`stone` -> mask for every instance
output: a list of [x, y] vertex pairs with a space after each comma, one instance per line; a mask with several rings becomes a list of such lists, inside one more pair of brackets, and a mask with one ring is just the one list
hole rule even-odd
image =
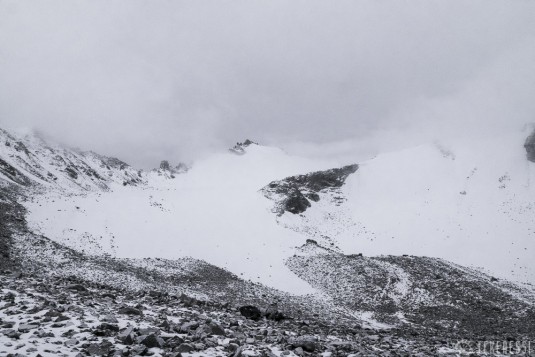
[[96, 336], [113, 336], [117, 331], [118, 333], [119, 329], [118, 325], [106, 323], [103, 323], [98, 326], [97, 327], [93, 332]]
[[188, 343], [182, 343], [182, 344], [178, 346], [175, 350], [175, 352], [181, 352], [187, 353], [195, 351], [195, 349], [193, 345]]
[[105, 322], [113, 324], [117, 324], [118, 322], [117, 318], [113, 315], [111, 314], [110, 314], [103, 316], [100, 320], [103, 322]]
[[60, 322], [70, 320], [70, 318], [64, 315], [60, 314], [55, 320], [55, 322]]
[[224, 336], [226, 335], [225, 331], [222, 327], [215, 323], [211, 323], [209, 326], [209, 334], [219, 336]]
[[251, 305], [247, 305], [239, 308], [241, 315], [249, 319], [256, 320], [260, 319], [262, 315], [261, 311], [256, 307]]
[[190, 321], [192, 322], [183, 323], [185, 324], [181, 325], [179, 331], [182, 332], [187, 332], [193, 329], [197, 329], [199, 326], [199, 322], [195, 321]]
[[23, 333], [28, 332], [33, 329], [35, 329], [39, 327], [37, 324], [33, 324], [21, 323], [18, 328], [18, 331]]
[[172, 337], [166, 341], [165, 342], [165, 346], [170, 348], [174, 348], [179, 346], [180, 344], [184, 343], [184, 339], [178, 336], [174, 336]]
[[139, 355], [143, 355], [147, 349], [147, 347], [143, 345], [139, 344], [138, 345], [134, 345], [131, 349], [132, 354], [131, 355], [135, 356]]
[[65, 347], [66, 346], [70, 347], [78, 344], [80, 342], [76, 339], [70, 339], [64, 342]]
[[58, 317], [62, 314], [58, 311], [53, 309], [51, 309], [47, 311], [44, 316], [49, 317]]
[[113, 349], [113, 344], [110, 342], [105, 340], [98, 344], [94, 343], [90, 344], [87, 348], [87, 353], [88, 353], [93, 356], [99, 356], [108, 355]]
[[143, 314], [144, 313], [140, 310], [133, 307], [127, 306], [123, 307], [118, 310], [118, 313], [128, 315], [135, 315], [142, 316]]
[[78, 292], [87, 291], [87, 288], [80, 284], [72, 284], [67, 286], [66, 289], [78, 291]]
[[162, 338], [153, 334], [152, 334], [145, 336], [140, 342], [140, 343], [148, 348], [161, 348], [164, 346], [164, 342]]
[[296, 348], [301, 347], [304, 351], [309, 352], [313, 352], [316, 350], [317, 346], [317, 339], [315, 336], [305, 335], [304, 336], [294, 337], [290, 338], [288, 341], [292, 346], [292, 347]]

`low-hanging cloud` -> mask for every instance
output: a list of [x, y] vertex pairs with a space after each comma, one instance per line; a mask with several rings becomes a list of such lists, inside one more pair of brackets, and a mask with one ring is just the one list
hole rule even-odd
[[0, 1], [0, 125], [11, 127], [31, 127], [68, 144], [116, 155], [137, 165], [153, 166], [162, 158], [189, 160], [247, 137], [262, 142], [281, 145], [304, 141], [308, 146], [363, 140], [387, 132], [406, 132], [410, 140], [420, 140], [437, 134], [500, 129], [533, 120], [535, 89], [535, 3], [527, 1], [275, 1], [151, 1], [129, 0], [101, 1], [5, 1]]

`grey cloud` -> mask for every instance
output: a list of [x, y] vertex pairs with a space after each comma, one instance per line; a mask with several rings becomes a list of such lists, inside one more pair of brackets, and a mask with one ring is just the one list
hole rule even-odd
[[500, 1], [234, 1], [22, 1], [0, 1], [0, 125], [34, 127], [65, 143], [116, 155], [140, 166], [154, 166], [160, 158], [191, 160], [211, 150], [223, 148], [246, 137], [270, 144], [291, 146], [296, 142], [306, 142], [310, 145], [364, 140], [384, 131], [406, 131], [412, 139], [458, 130], [462, 126], [496, 128], [532, 120], [535, 76], [531, 70], [535, 54], [535, 3], [527, 1], [506, 2]]

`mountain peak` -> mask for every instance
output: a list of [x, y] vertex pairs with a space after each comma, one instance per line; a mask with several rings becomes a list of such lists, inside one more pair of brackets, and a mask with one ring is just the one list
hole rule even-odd
[[189, 171], [190, 167], [184, 163], [180, 162], [175, 166], [174, 167], [170, 164], [168, 160], [162, 160], [160, 164], [159, 169], [155, 169], [154, 171], [158, 172], [159, 175], [163, 175], [170, 178], [174, 178], [175, 173], [176, 174], [180, 174], [185, 173]]
[[229, 151], [236, 154], [241, 155], [245, 154], [246, 152], [245, 148], [246, 148], [252, 145], [259, 145], [259, 144], [249, 139], [247, 139], [243, 142], [237, 142], [235, 146], [229, 149]]

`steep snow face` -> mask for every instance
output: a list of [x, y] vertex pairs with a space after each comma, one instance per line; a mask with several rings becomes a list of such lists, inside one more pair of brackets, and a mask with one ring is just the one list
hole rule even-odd
[[228, 152], [214, 155], [197, 163], [185, 174], [177, 175], [173, 180], [156, 172], [146, 173], [147, 185], [134, 187], [120, 184], [111, 185], [111, 191], [103, 193], [96, 191], [83, 196], [58, 194], [52, 191], [26, 203], [29, 213], [28, 219], [30, 226], [48, 237], [73, 248], [90, 253], [107, 253], [120, 257], [137, 258], [148, 257], [173, 258], [191, 256], [227, 269], [239, 276], [290, 292], [303, 293], [312, 291], [309, 285], [295, 276], [284, 264], [284, 260], [293, 253], [294, 247], [305, 243], [306, 237], [274, 224], [272, 215], [270, 211], [272, 204], [257, 191], [266, 184], [278, 178], [332, 167], [333, 163], [312, 161], [289, 156], [278, 149], [249, 144], [242, 156]]
[[346, 253], [363, 253], [367, 255], [391, 254], [396, 255], [407, 254], [440, 257], [468, 266], [481, 267], [498, 276], [526, 282], [535, 282], [535, 186], [535, 165], [527, 160], [523, 144], [527, 133], [504, 134], [499, 137], [481, 138], [470, 142], [460, 141], [444, 144], [429, 144], [402, 151], [384, 154], [360, 164], [358, 172], [349, 176], [341, 189], [344, 200], [335, 201], [328, 193], [301, 215], [286, 213], [277, 219], [282, 225], [305, 234], [323, 244], [334, 244]]

